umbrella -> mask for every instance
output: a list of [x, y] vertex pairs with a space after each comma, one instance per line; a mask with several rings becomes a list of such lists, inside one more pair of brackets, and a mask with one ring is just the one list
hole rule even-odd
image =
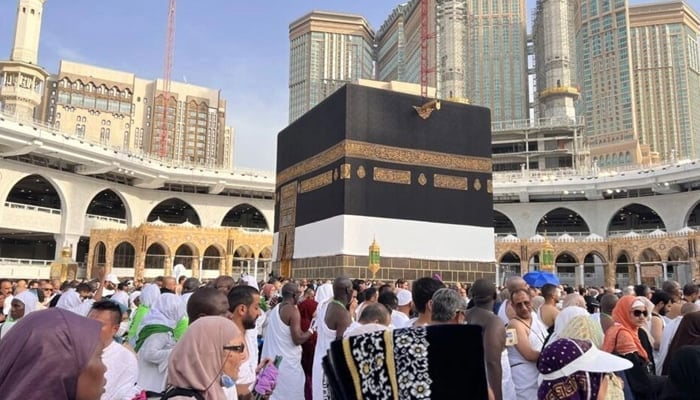
[[559, 285], [560, 282], [557, 276], [552, 273], [543, 271], [533, 271], [526, 273], [523, 277], [527, 284], [533, 287], [539, 288], [546, 284], [550, 284]]

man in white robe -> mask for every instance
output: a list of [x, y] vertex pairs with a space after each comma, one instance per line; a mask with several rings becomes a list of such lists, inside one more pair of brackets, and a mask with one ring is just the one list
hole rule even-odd
[[308, 340], [314, 333], [310, 330], [305, 332], [301, 331], [301, 317], [297, 305], [298, 287], [296, 283], [287, 283], [282, 288], [282, 300], [269, 314], [267, 327], [265, 333], [261, 357], [273, 359], [278, 356], [282, 356], [275, 388], [270, 398], [272, 400], [304, 400], [304, 393], [305, 375], [301, 363], [302, 348], [301, 344]]
[[105, 345], [102, 356], [102, 360], [106, 367], [105, 378], [106, 382], [105, 391], [101, 396], [101, 400], [130, 400], [140, 393], [141, 389], [136, 385], [138, 374], [137, 360], [135, 354], [114, 340], [114, 336], [119, 329], [122, 316], [121, 307], [113, 301], [105, 300], [93, 304], [92, 308], [87, 317], [102, 322], [101, 340]]

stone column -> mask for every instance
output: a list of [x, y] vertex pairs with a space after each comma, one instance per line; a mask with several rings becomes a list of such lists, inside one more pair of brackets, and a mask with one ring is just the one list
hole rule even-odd
[[691, 270], [692, 281], [697, 284], [700, 282], [700, 264], [697, 259], [696, 257], [690, 257], [689, 262]]
[[226, 275], [226, 262], [228, 257], [226, 256], [219, 258], [219, 275]]
[[136, 255], [136, 261], [134, 267], [134, 279], [136, 280], [143, 279], [145, 270], [145, 263], [146, 253], [143, 251], [139, 251]]
[[62, 257], [61, 256], [62, 250], [64, 246], [70, 246], [72, 259], [75, 260], [77, 251], [77, 245], [82, 235], [77, 235], [62, 233], [60, 234], [54, 234], [55, 246], [55, 250], [54, 259], [58, 259]]
[[575, 271], [576, 279], [575, 277], [576, 286], [585, 286], [585, 284], [584, 265], [582, 264], [575, 267]]
[[635, 263], [635, 268], [636, 272], [635, 277], [635, 284], [640, 284], [642, 283], [641, 276], [641, 267], [640, 263]]
[[167, 276], [171, 276], [173, 271], [172, 259], [171, 256], [167, 255], [164, 258], [164, 275]]
[[111, 246], [106, 246], [105, 265], [105, 274], [109, 274], [112, 270], [114, 258], [114, 251], [115, 249]]
[[667, 280], [668, 269], [668, 265], [666, 262], [662, 262], [662, 282]]
[[225, 258], [225, 265], [224, 274], [227, 275], [232, 276], [233, 272], [232, 271], [233, 258], [234, 258], [233, 254], [227, 254]]
[[604, 284], [606, 288], [614, 288], [616, 281], [616, 262], [609, 262], [604, 265]]
[[193, 257], [192, 260], [192, 264], [191, 269], [192, 277], [199, 278], [200, 278], [200, 272], [203, 262], [203, 257], [199, 256], [201, 257]]
[[520, 265], [520, 275], [522, 276], [526, 274], [529, 270], [529, 260], [522, 260], [521, 258]]

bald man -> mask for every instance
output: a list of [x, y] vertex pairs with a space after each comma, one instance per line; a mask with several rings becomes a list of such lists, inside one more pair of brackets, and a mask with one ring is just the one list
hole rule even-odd
[[[515, 318], [516, 314], [515, 310], [512, 308], [510, 299], [505, 299], [501, 304], [498, 311], [498, 317], [500, 318], [504, 325], [507, 325], [511, 319]], [[513, 276], [508, 278], [506, 282], [506, 288], [511, 294], [519, 290], [523, 290], [528, 291], [528, 285], [522, 277], [518, 276]]]
[[322, 366], [322, 359], [326, 354], [332, 341], [342, 338], [345, 331], [352, 323], [352, 319], [349, 309], [353, 301], [356, 303], [356, 299], [353, 299], [353, 288], [351, 280], [346, 277], [337, 277], [333, 283], [333, 297], [330, 301], [319, 304], [317, 311], [317, 341], [314, 354], [313, 372], [320, 371], [313, 374], [312, 379], [313, 399], [323, 399], [323, 379]]

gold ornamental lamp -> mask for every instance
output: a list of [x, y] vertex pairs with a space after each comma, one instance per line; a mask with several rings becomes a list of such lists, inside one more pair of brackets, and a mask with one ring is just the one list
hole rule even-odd
[[369, 247], [369, 263], [368, 268], [371, 273], [372, 271], [372, 279], [375, 279], [377, 273], [381, 267], [380, 264], [380, 246], [376, 242], [374, 238], [372, 243]]
[[540, 270], [548, 272], [554, 272], [554, 247], [546, 238], [542, 248], [541, 254], [540, 265]]

